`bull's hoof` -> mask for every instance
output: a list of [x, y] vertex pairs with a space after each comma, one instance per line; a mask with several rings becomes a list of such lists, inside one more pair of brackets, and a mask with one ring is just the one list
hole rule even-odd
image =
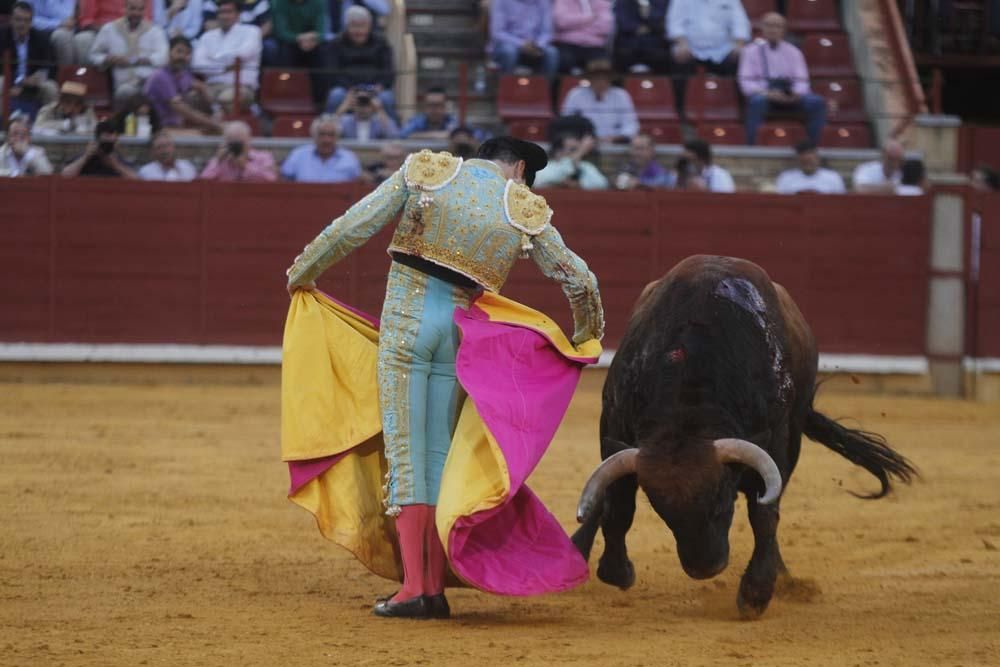
[[745, 620], [754, 620], [759, 618], [767, 608], [774, 592], [774, 582], [753, 582], [745, 575], [741, 580], [737, 601], [737, 605], [741, 618]]
[[627, 590], [635, 584], [635, 571], [632, 563], [627, 557], [623, 560], [615, 559], [602, 558], [599, 563], [597, 574], [599, 579], [607, 584], [615, 586], [623, 590]]

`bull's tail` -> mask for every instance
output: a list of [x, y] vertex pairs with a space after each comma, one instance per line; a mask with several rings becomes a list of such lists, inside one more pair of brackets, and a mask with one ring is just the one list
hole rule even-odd
[[884, 437], [876, 433], [849, 429], [811, 408], [806, 417], [804, 432], [807, 437], [822, 444], [855, 464], [864, 468], [876, 477], [882, 483], [880, 492], [867, 495], [853, 494], [861, 498], [874, 499], [884, 497], [891, 489], [890, 476], [907, 484], [919, 474], [912, 464], [904, 457], [891, 448]]

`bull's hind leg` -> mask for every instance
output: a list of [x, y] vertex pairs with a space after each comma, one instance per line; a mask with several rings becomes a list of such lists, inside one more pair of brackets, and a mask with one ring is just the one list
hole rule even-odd
[[635, 583], [635, 571], [627, 553], [625, 537], [632, 524], [636, 506], [636, 494], [638, 489], [637, 476], [629, 475], [618, 480], [608, 487], [601, 525], [605, 543], [605, 549], [598, 566], [597, 575], [604, 582], [618, 587], [624, 590], [630, 588]]
[[776, 579], [779, 573], [788, 576], [779, 550], [776, 534], [780, 514], [778, 505], [780, 501], [770, 505], [759, 505], [755, 493], [751, 493], [746, 495], [748, 500], [748, 513], [755, 540], [753, 555], [741, 579], [737, 602], [740, 613], [746, 619], [758, 618], [766, 609], [774, 593]]

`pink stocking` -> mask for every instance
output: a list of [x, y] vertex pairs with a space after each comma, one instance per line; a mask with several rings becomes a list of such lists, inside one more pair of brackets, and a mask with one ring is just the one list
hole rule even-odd
[[426, 526], [425, 538], [427, 558], [426, 569], [426, 576], [423, 591], [425, 595], [436, 595], [442, 593], [445, 587], [445, 578], [447, 570], [447, 561], [445, 551], [438, 534], [435, 519], [435, 506], [428, 506], [428, 520]]
[[401, 506], [401, 512], [396, 518], [396, 529], [398, 534], [404, 573], [403, 585], [391, 601], [399, 603], [423, 595], [425, 587], [425, 569], [424, 546], [425, 527], [430, 510], [429, 506], [424, 504]]

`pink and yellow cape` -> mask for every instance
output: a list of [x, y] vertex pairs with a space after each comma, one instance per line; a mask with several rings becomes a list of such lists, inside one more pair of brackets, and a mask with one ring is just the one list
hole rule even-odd
[[[456, 361], [457, 377], [467, 394], [443, 473], [436, 524], [454, 574], [464, 582], [483, 591], [508, 595], [532, 595], [571, 589], [588, 579], [588, 567], [558, 522], [524, 483], [547, 449], [568, 406], [584, 364], [596, 362], [601, 346], [595, 339], [575, 348], [550, 318], [498, 295], [484, 292], [466, 311], [456, 309], [455, 322], [463, 334]], [[317, 291], [297, 291], [293, 297], [284, 331], [282, 377], [282, 459], [288, 463], [291, 479], [289, 499], [313, 513], [322, 535], [351, 551], [372, 573], [399, 581], [403, 573], [392, 519], [384, 514], [382, 483], [386, 468], [376, 385], [378, 321]]]

